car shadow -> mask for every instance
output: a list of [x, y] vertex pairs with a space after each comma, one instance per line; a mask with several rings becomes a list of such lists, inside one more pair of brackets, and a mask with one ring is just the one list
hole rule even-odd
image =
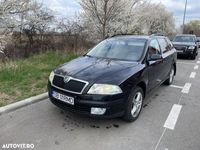
[[[107, 130], [112, 129], [125, 128], [125, 127], [130, 125], [131, 123], [125, 121], [121, 118], [104, 119], [102, 118], [93, 118], [78, 114], [70, 112], [70, 111], [63, 110], [55, 106], [55, 107], [52, 108], [54, 115], [61, 120], [62, 126], [64, 128], [70, 131], [73, 131], [79, 128], [86, 129], [90, 128], [91, 129], [99, 129], [99, 130], [103, 129]], [[142, 111], [144, 111], [144, 109], [146, 109], [151, 102], [151, 100], [159, 96], [158, 92], [154, 91], [152, 94], [147, 97], [143, 105], [143, 109]], [[136, 122], [139, 122], [140, 118], [141, 119], [143, 112], [141, 114], [139, 118], [138, 118]], [[165, 87], [167, 86], [160, 86], [162, 87], [158, 87], [158, 89]]]
[[88, 130], [93, 129], [101, 131], [102, 130], [111, 130], [129, 127], [130, 125], [131, 124], [140, 124], [144, 120], [143, 116], [144, 112], [143, 111], [148, 111], [148, 106], [151, 105], [152, 102], [160, 96], [161, 96], [159, 92], [168, 87], [166, 85], [162, 85], [159, 87], [155, 89], [151, 94], [147, 96], [144, 102], [143, 109], [141, 113], [140, 116], [135, 122], [131, 123], [122, 120], [122, 118], [105, 119], [99, 118], [93, 118], [78, 114], [70, 112], [70, 111], [63, 110], [55, 106], [51, 107], [54, 110], [51, 110], [51, 112], [57, 119], [56, 118], [57, 122], [59, 119], [59, 125], [60, 123], [62, 127], [68, 131], [73, 131], [82, 129], [84, 130]]
[[74, 131], [74, 130], [82, 128], [83, 129], [107, 129], [105, 130], [113, 129], [117, 129], [123, 126], [130, 124], [124, 121], [120, 118], [107, 119], [97, 118], [93, 118], [78, 114], [70, 112], [65, 110], [61, 110], [60, 108], [54, 107], [52, 108], [53, 112], [56, 117], [60, 119], [62, 124], [61, 126], [65, 129], [69, 131]]

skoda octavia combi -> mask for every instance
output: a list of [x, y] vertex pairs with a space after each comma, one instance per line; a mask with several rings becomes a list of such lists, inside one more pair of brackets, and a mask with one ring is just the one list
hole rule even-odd
[[164, 83], [170, 85], [173, 81], [176, 71], [176, 62], [177, 54], [172, 44], [166, 36], [147, 36], [119, 35], [104, 40], [98, 44], [86, 54], [62, 65], [52, 71], [49, 77], [48, 88], [49, 97], [52, 103], [63, 109], [92, 117], [101, 117], [106, 118], [121, 117], [127, 121], [135, 121], [138, 117], [143, 107], [144, 101], [146, 96], [151, 93], [152, 90]]

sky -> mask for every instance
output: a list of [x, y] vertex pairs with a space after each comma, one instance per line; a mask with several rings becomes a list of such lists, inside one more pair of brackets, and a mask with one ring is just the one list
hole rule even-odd
[[[60, 17], [73, 17], [76, 13], [81, 11], [81, 8], [78, 2], [80, 0], [41, 0], [45, 5], [55, 11], [57, 16]], [[183, 15], [185, 4], [185, 0], [152, 0], [153, 3], [161, 3], [166, 6], [167, 10], [173, 13], [175, 19], [176, 27], [182, 25], [183, 21]], [[190, 21], [191, 20], [195, 20], [199, 19], [200, 21], [200, 0], [188, 0], [187, 10], [186, 17], [186, 23]]]
[[[174, 16], [175, 20], [176, 26], [178, 26], [182, 25], [183, 21], [183, 17], [185, 5], [186, 0], [153, 0], [153, 2], [157, 3], [161, 3], [165, 5], [168, 11], [172, 12]], [[186, 23], [192, 20], [200, 20], [200, 0], [188, 0], [187, 6], [186, 19]]]

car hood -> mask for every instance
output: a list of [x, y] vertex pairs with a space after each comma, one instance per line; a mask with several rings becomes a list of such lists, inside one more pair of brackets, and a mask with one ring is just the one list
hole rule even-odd
[[195, 42], [172, 42], [174, 46], [195, 46], [196, 45]]
[[[117, 84], [123, 80], [129, 77], [132, 72], [132, 74], [138, 69], [134, 69], [139, 63], [137, 62], [125, 61], [109, 59], [97, 58], [95, 57], [83, 56], [62, 65], [55, 70], [55, 73], [65, 75], [71, 76], [75, 78], [84, 80], [89, 82], [92, 83], [96, 82], [103, 83], [113, 84], [113, 83]], [[131, 72], [129, 68], [131, 68]]]

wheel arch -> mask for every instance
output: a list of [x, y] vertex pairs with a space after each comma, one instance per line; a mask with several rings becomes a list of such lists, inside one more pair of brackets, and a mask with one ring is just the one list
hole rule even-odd
[[141, 87], [144, 93], [144, 98], [146, 95], [146, 85], [144, 81], [142, 81], [138, 83], [137, 85], [138, 87], [139, 85], [140, 89]]
[[174, 75], [176, 75], [177, 69], [175, 61], [173, 64], [174, 68]]

